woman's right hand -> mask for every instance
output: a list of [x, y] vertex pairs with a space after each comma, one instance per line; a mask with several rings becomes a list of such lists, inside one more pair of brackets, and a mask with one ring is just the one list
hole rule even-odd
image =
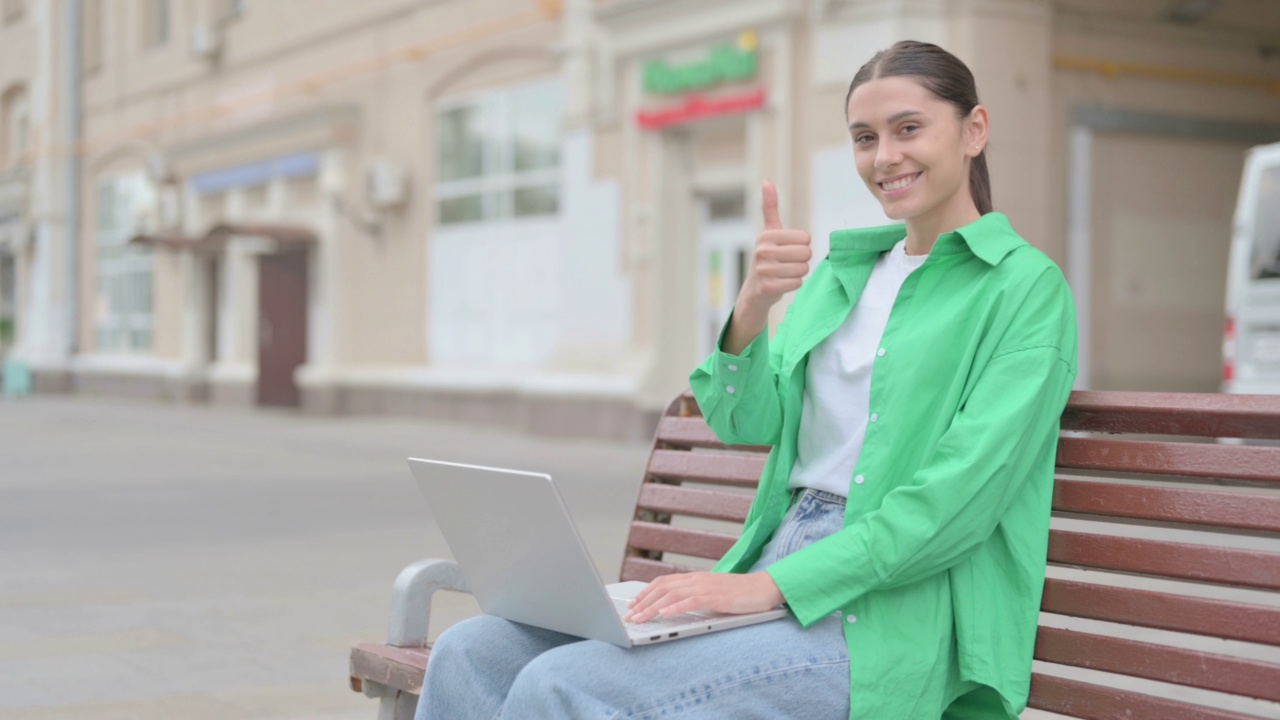
[[769, 309], [788, 292], [798, 289], [809, 269], [809, 262], [812, 256], [810, 235], [807, 231], [784, 229], [779, 217], [776, 187], [771, 182], [765, 181], [762, 188], [762, 207], [764, 218], [764, 228], [757, 238], [751, 264], [735, 304], [733, 317], [722, 347], [724, 351], [735, 355], [741, 353], [745, 347], [767, 327]]
[[779, 217], [777, 191], [771, 182], [765, 181], [762, 188], [762, 207], [765, 227], [757, 237], [751, 264], [735, 307], [742, 311], [766, 312], [788, 292], [798, 289], [809, 270], [809, 262], [812, 256], [811, 239], [808, 231], [785, 229]]

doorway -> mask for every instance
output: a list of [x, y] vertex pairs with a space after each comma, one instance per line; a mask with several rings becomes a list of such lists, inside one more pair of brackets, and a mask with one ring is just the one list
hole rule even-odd
[[16, 262], [13, 254], [0, 249], [0, 358], [3, 358], [16, 340], [17, 332], [16, 324], [17, 312]]
[[306, 361], [308, 292], [307, 251], [293, 251], [259, 256], [258, 265], [259, 290], [257, 403], [261, 405], [295, 407], [300, 406], [300, 391], [295, 379], [295, 370]]
[[721, 191], [700, 195], [697, 202], [699, 222], [700, 256], [698, 319], [699, 357], [705, 357], [711, 353], [721, 330], [728, 319], [749, 268], [755, 241], [753, 227], [746, 217], [746, 201], [743, 188]]

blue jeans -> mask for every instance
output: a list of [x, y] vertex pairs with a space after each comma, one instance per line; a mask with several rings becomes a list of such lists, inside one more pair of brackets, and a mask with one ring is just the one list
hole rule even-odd
[[[849, 713], [849, 662], [840, 614], [836, 613], [804, 630], [793, 617], [666, 643], [626, 649], [485, 615], [463, 621], [443, 632], [432, 651], [415, 720], [522, 720], [580, 718], [606, 719], [695, 718], [772, 719], [788, 717], [845, 720]], [[789, 510], [752, 572], [843, 528], [844, 497], [808, 489]]]

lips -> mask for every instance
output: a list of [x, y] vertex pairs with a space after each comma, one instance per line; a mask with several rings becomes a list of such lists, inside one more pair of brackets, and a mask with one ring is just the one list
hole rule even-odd
[[911, 186], [922, 173], [917, 172], [911, 174], [898, 176], [890, 179], [878, 182], [878, 186], [886, 193], [891, 193], [903, 190]]

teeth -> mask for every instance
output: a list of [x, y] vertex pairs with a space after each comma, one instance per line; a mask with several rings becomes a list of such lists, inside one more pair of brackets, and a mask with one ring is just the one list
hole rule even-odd
[[917, 176], [913, 175], [891, 182], [881, 183], [881, 185], [885, 190], [890, 191], [901, 189], [911, 184]]

